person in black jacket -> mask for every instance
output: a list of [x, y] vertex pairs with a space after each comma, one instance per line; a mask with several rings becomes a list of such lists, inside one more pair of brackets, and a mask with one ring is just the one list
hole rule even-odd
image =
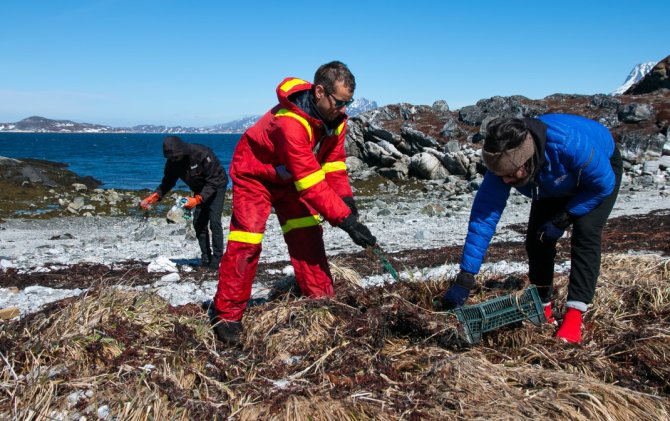
[[[211, 149], [203, 145], [186, 143], [176, 136], [169, 136], [164, 139], [163, 146], [163, 154], [167, 159], [164, 170], [164, 175], [161, 183], [155, 191], [141, 202], [140, 206], [145, 210], [149, 209], [150, 205], [158, 201], [174, 187], [178, 179], [182, 179], [194, 193], [193, 197], [188, 197], [184, 209], [194, 209], [193, 224], [201, 252], [201, 265], [213, 270], [218, 269], [223, 252], [222, 212], [228, 180], [225, 170]], [[208, 226], [212, 233], [211, 246]]]

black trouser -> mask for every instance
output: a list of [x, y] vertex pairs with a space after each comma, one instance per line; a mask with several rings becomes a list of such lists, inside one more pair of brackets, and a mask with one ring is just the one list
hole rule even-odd
[[[590, 304], [593, 299], [600, 268], [602, 231], [616, 201], [621, 181], [623, 169], [621, 155], [616, 147], [610, 161], [615, 176], [616, 184], [613, 192], [599, 205], [588, 213], [580, 217], [573, 223], [571, 241], [571, 270], [569, 280], [567, 300]], [[551, 219], [559, 212], [563, 210], [572, 197], [563, 198], [546, 198], [533, 201], [531, 208], [526, 237], [526, 248], [529, 259], [529, 278], [531, 283], [537, 286], [542, 302], [546, 303], [551, 301], [553, 293], [554, 262], [556, 253], [556, 242], [550, 243], [542, 243], [537, 238], [537, 230], [542, 224]]]
[[[200, 248], [202, 256], [217, 262], [220, 261], [223, 254], [223, 241], [222, 214], [226, 190], [226, 186], [222, 186], [206, 201], [195, 208], [193, 216], [193, 224]], [[211, 229], [212, 235], [211, 248], [210, 243], [209, 229]]]

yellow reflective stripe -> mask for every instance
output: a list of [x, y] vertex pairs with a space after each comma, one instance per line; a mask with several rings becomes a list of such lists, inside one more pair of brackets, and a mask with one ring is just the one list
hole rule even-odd
[[343, 170], [346, 171], [347, 169], [345, 162], [341, 161], [335, 161], [333, 162], [326, 162], [326, 163], [322, 165], [322, 170], [326, 173]]
[[339, 136], [342, 132], [344, 130], [345, 124], [346, 119], [338, 126], [334, 133], [335, 135]]
[[321, 219], [319, 215], [311, 215], [306, 217], [291, 219], [287, 220], [286, 224], [282, 225], [281, 227], [283, 234], [285, 234], [294, 229], [300, 228], [304, 228], [321, 225]]
[[229, 241], [233, 241], [252, 244], [259, 244], [262, 242], [264, 234], [262, 233], [256, 233], [241, 231], [230, 231], [228, 238]]
[[318, 170], [313, 173], [295, 182], [294, 183], [298, 191], [302, 191], [307, 189], [325, 180], [325, 172], [322, 170]]
[[280, 89], [284, 92], [287, 92], [297, 85], [308, 83], [304, 80], [295, 78], [288, 81], [281, 85]]
[[302, 124], [305, 128], [308, 134], [310, 144], [312, 141], [312, 129], [307, 120], [301, 116], [297, 114], [286, 109], [281, 109], [274, 115], [277, 117], [290, 117], [295, 119]]

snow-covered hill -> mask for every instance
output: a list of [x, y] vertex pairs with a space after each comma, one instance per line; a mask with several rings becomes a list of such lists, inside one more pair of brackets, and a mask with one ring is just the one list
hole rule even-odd
[[613, 95], [618, 95], [622, 94], [627, 90], [633, 85], [640, 80], [655, 66], [656, 62], [644, 62], [636, 65], [630, 73], [623, 84], [612, 92]]

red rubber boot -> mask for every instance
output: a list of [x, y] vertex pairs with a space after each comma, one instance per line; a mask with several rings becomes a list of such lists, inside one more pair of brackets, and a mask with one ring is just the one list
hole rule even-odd
[[569, 307], [566, 312], [562, 323], [556, 334], [557, 337], [569, 343], [581, 343], [582, 337], [581, 331], [582, 327], [582, 312], [574, 308]]
[[546, 323], [550, 324], [555, 325], [557, 324], [552, 311], [552, 302], [548, 302], [550, 303], [543, 303], [544, 314], [546, 319]]

